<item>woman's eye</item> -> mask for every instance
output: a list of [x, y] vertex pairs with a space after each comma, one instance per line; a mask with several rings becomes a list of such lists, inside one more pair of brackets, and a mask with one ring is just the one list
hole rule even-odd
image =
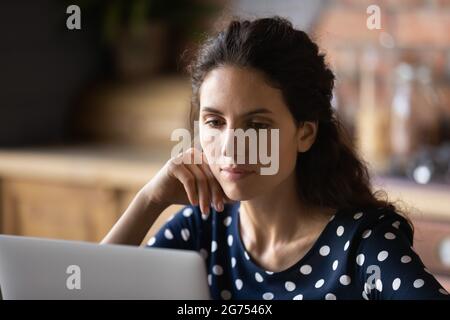
[[249, 125], [250, 128], [257, 129], [267, 129], [271, 126], [270, 125], [265, 123], [259, 122], [251, 122]]
[[205, 121], [205, 124], [213, 128], [217, 128], [221, 126], [222, 124], [222, 122], [220, 120], [216, 119], [213, 119]]

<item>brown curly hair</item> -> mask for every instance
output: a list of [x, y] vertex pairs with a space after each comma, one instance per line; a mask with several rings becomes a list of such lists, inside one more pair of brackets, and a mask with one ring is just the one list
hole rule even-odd
[[223, 30], [208, 38], [202, 43], [188, 69], [192, 81], [191, 124], [198, 118], [199, 104], [199, 89], [207, 73], [218, 66], [231, 65], [260, 71], [272, 86], [281, 90], [285, 102], [298, 125], [305, 121], [318, 121], [318, 130], [317, 137], [311, 148], [306, 152], [298, 154], [296, 169], [299, 185], [298, 193], [301, 200], [306, 204], [338, 208], [384, 208], [399, 211], [395, 204], [388, 201], [385, 191], [372, 192], [369, 173], [366, 165], [353, 148], [350, 137], [337, 118], [331, 103], [335, 77], [325, 61], [325, 55], [319, 52], [319, 48], [304, 31], [294, 29], [287, 19], [276, 17], [248, 20], [233, 19]]

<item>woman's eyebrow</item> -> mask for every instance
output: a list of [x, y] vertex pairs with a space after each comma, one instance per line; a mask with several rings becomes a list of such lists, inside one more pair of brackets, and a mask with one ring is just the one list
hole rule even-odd
[[[264, 108], [257, 108], [259, 109], [252, 110], [243, 114], [243, 116], [248, 116], [258, 114], [272, 114], [273, 112], [268, 109]], [[207, 112], [216, 113], [222, 115], [223, 115], [223, 112], [218, 109], [211, 107], [202, 107], [201, 110], [203, 112]]]

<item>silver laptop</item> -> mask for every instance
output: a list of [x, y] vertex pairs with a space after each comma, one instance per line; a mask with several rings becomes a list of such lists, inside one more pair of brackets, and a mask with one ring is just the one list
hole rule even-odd
[[200, 254], [195, 251], [155, 248], [147, 248], [117, 245], [105, 245], [83, 242], [0, 235], [0, 286], [3, 299], [164, 299], [199, 299], [206, 300], [210, 298], [205, 262]]

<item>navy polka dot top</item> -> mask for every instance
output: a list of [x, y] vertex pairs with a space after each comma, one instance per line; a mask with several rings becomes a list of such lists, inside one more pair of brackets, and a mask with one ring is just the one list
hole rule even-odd
[[212, 209], [209, 216], [202, 215], [198, 207], [188, 206], [173, 215], [149, 241], [146, 247], [153, 247], [196, 250], [204, 257], [208, 273], [208, 282], [212, 299], [292, 299], [296, 300], [307, 299], [367, 299], [450, 299], [449, 295], [428, 271], [412, 247], [412, 231], [407, 221], [397, 213], [386, 209], [338, 210], [328, 223], [314, 244], [298, 262], [283, 271], [273, 272], [266, 270], [257, 264], [246, 250], [239, 233], [239, 203], [227, 204], [223, 212], [217, 212]]

